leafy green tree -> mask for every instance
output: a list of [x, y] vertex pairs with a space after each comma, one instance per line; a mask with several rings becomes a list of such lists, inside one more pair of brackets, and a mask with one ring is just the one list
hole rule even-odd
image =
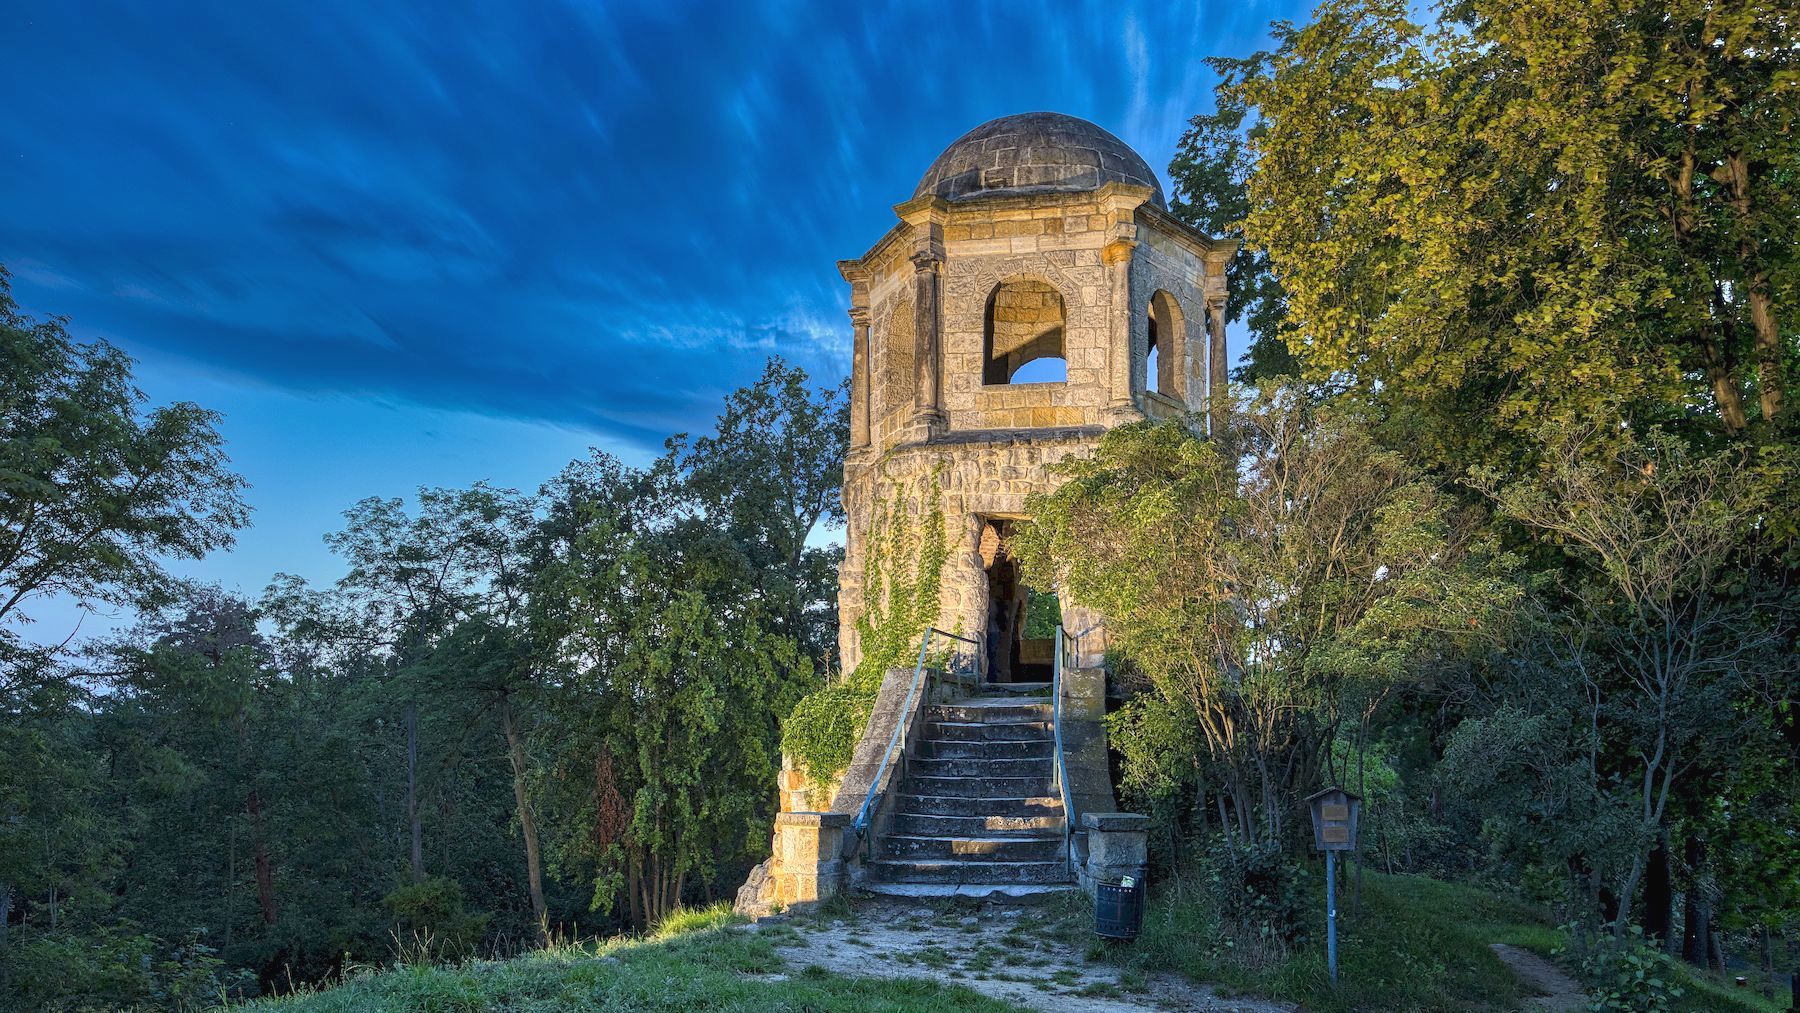
[[554, 660], [558, 689], [547, 737], [556, 756], [563, 829], [557, 850], [559, 867], [591, 870], [594, 907], [605, 911], [621, 900], [632, 925], [643, 928], [675, 909], [691, 881], [708, 891], [722, 865], [738, 873], [767, 838], [771, 779], [778, 767], [777, 722], [812, 683], [812, 666], [792, 637], [777, 632], [770, 613], [783, 605], [758, 598], [755, 578], [734, 541], [705, 522], [656, 508], [655, 483], [604, 458], [572, 468], [555, 486], [565, 494], [598, 491], [551, 514], [571, 519], [546, 546], [533, 597], [538, 618], [534, 636]]
[[229, 469], [215, 413], [185, 401], [145, 412], [146, 397], [132, 383], [130, 358], [105, 341], [86, 344], [73, 341], [62, 318], [35, 320], [21, 313], [10, 293], [7, 274], [0, 268], [0, 683], [43, 671], [41, 662], [28, 665], [17, 628], [31, 620], [26, 608], [35, 599], [62, 594], [84, 604], [152, 607], [167, 599], [172, 583], [164, 565], [168, 559], [194, 559], [231, 544], [232, 532], [248, 522], [243, 479]]
[[836, 641], [836, 568], [842, 553], [837, 547], [808, 545], [817, 528], [841, 525], [844, 518], [840, 492], [849, 431], [848, 383], [811, 388], [805, 371], [773, 357], [756, 383], [729, 394], [713, 433], [688, 442], [684, 435], [670, 439], [670, 465], [681, 470], [683, 496], [697, 506], [700, 514], [721, 527], [742, 551], [761, 585], [758, 593], [780, 606], [773, 614], [782, 631], [799, 640], [822, 667]]
[[[1175, 216], [1209, 235], [1240, 240], [1239, 250], [1227, 266], [1227, 319], [1246, 322], [1253, 340], [1243, 363], [1232, 376], [1236, 381], [1253, 384], [1298, 373], [1298, 366], [1282, 339], [1286, 297], [1266, 249], [1245, 240], [1245, 222], [1250, 210], [1250, 178], [1256, 167], [1255, 140], [1257, 130], [1241, 97], [1221, 88], [1215, 94], [1215, 112], [1193, 116], [1179, 142], [1168, 172], [1176, 188], [1169, 208]], [[1215, 56], [1206, 61], [1214, 70], [1228, 76], [1240, 75], [1254, 63]]]
[[1618, 905], [1613, 917], [1615, 940], [1624, 940], [1638, 889], [1656, 843], [1664, 838], [1691, 778], [1728, 774], [1753, 728], [1765, 724], [1766, 709], [1752, 705], [1780, 691], [1786, 647], [1784, 600], [1763, 590], [1733, 585], [1745, 533], [1767, 509], [1767, 484], [1740, 476], [1738, 454], [1698, 454], [1682, 441], [1654, 432], [1617, 451], [1618, 434], [1588, 429], [1546, 437], [1547, 470], [1530, 480], [1504, 484], [1492, 470], [1474, 477], [1504, 515], [1563, 544], [1578, 563], [1564, 587], [1559, 609], [1565, 665], [1579, 680], [1588, 709], [1589, 778], [1596, 793], [1619, 793], [1634, 818], [1621, 835], [1625, 859], [1595, 873], [1611, 876]]
[[[1232, 461], [1177, 421], [1109, 430], [1094, 457], [1062, 465], [1063, 485], [1027, 503], [1033, 520], [1020, 526], [1021, 556], [1029, 572], [1107, 617], [1110, 644], [1147, 677], [1161, 706], [1174, 708], [1206, 749], [1221, 813], [1230, 812], [1228, 828], [1247, 839], [1290, 839], [1298, 800], [1316, 783], [1349, 701], [1378, 700], [1417, 677], [1424, 662], [1498, 629], [1502, 612], [1516, 595], [1492, 559], [1473, 549], [1455, 507], [1398, 454], [1381, 449], [1358, 419], [1273, 387], [1247, 403], [1234, 428]], [[1127, 734], [1123, 742], [1180, 743], [1181, 736]]]
[[1758, 419], [1765, 429], [1781, 424], [1794, 377], [1795, 218], [1800, 151], [1793, 13], [1784, 4], [1669, 0], [1470, 2], [1441, 5], [1436, 26], [1419, 26], [1399, 0], [1333, 0], [1305, 26], [1277, 25], [1277, 49], [1232, 67], [1224, 92], [1226, 108], [1246, 108], [1255, 121], [1245, 232], [1266, 253], [1287, 297], [1282, 334], [1310, 378], [1340, 384], [1385, 406], [1426, 455], [1458, 466], [1529, 454], [1540, 424], [1575, 427], [1599, 415], [1684, 424], [1719, 437], [1746, 433]]
[[538, 835], [526, 787], [529, 774], [518, 710], [519, 698], [531, 692], [535, 671], [523, 641], [515, 634], [526, 620], [527, 545], [536, 528], [535, 502], [528, 496], [480, 483], [466, 490], [420, 489], [416, 517], [397, 499], [367, 499], [348, 510], [346, 529], [326, 539], [352, 567], [338, 585], [344, 612], [384, 656], [398, 686], [409, 691], [399, 717], [405, 732], [406, 796], [410, 867], [414, 883], [425, 879], [423, 822], [419, 807], [419, 700], [438, 696], [438, 716], [452, 718], [448, 735], [460, 740], [472, 728], [496, 720], [512, 777], [517, 821], [524, 847], [527, 891], [540, 939], [548, 928]]

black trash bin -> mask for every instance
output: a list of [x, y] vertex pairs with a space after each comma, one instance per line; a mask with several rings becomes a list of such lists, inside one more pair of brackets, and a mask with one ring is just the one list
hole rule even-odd
[[1096, 883], [1095, 906], [1095, 933], [1104, 938], [1127, 941], [1133, 940], [1139, 935], [1143, 916], [1145, 889], [1143, 873], [1141, 869], [1129, 887], [1105, 883]]

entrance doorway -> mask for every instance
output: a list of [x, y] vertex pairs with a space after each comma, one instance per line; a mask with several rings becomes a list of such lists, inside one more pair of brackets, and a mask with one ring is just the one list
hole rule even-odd
[[980, 555], [987, 577], [988, 600], [986, 638], [988, 681], [998, 683], [1050, 683], [1053, 673], [1054, 630], [1061, 617], [1056, 595], [1035, 590], [1023, 583], [1012, 544], [1014, 519], [986, 518], [981, 532]]

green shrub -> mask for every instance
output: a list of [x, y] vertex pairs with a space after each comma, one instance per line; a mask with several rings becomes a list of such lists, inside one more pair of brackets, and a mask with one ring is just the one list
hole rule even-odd
[[417, 883], [397, 887], [381, 900], [394, 919], [393, 935], [398, 959], [405, 963], [427, 964], [447, 959], [458, 959], [472, 955], [475, 945], [485, 932], [490, 914], [466, 912], [462, 888], [458, 882], [444, 877], [429, 877]]
[[228, 971], [214, 949], [203, 942], [205, 931], [196, 929], [176, 945], [152, 935], [110, 928], [90, 934], [63, 934], [36, 938], [14, 948], [3, 965], [0, 1005], [11, 1008], [72, 1011], [106, 1010], [144, 1006], [179, 1011], [209, 1008], [223, 998], [254, 993], [255, 978], [244, 970]]
[[[1670, 1013], [1685, 990], [1674, 982], [1674, 971], [1667, 956], [1646, 942], [1640, 928], [1634, 925], [1625, 940], [1618, 944], [1603, 935], [1591, 951], [1580, 956], [1576, 963], [1580, 975], [1589, 986], [1590, 1009], [1599, 1013]], [[1571, 932], [1572, 937], [1581, 938], [1581, 933]]]
[[1203, 852], [1200, 881], [1224, 928], [1235, 931], [1242, 943], [1253, 943], [1259, 949], [1278, 953], [1306, 940], [1307, 911], [1302, 900], [1299, 870], [1276, 842], [1252, 843], [1229, 833], [1216, 838], [1214, 844]]

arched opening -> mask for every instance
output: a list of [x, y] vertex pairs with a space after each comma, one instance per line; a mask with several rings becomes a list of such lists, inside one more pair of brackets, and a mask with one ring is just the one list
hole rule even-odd
[[1145, 377], [1145, 389], [1179, 400], [1185, 397], [1182, 369], [1185, 349], [1184, 323], [1178, 301], [1166, 291], [1158, 290], [1150, 299], [1147, 326], [1148, 335]]
[[1044, 281], [1017, 279], [1000, 283], [989, 296], [985, 310], [983, 383], [991, 385], [1042, 382], [1064, 382], [1067, 378], [1064, 305], [1060, 292]]

